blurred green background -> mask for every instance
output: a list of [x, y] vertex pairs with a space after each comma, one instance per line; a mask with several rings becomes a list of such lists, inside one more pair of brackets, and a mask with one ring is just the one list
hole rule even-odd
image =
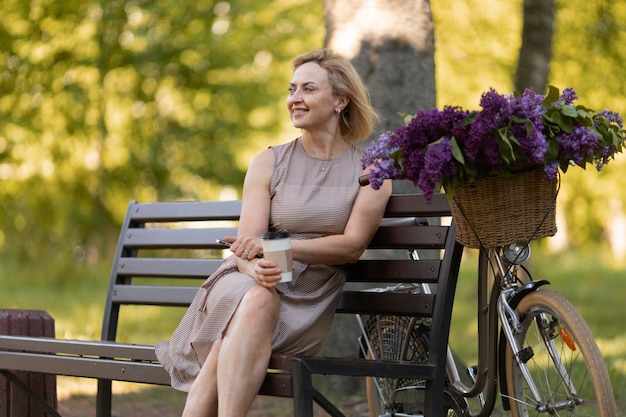
[[[108, 272], [120, 222], [130, 200], [236, 199], [250, 158], [266, 146], [290, 140], [299, 134], [290, 125], [284, 103], [294, 55], [323, 46], [325, 32], [322, 0], [221, 1], [207, 0], [30, 0], [2, 0], [0, 14], [0, 308], [42, 308], [55, 316], [58, 337], [98, 338]], [[621, 155], [601, 173], [573, 169], [563, 176], [558, 206], [559, 233], [534, 247], [533, 266], [579, 307], [597, 335], [621, 398], [626, 394], [624, 352], [626, 333], [621, 326], [626, 273], [625, 157]], [[492, 87], [501, 92], [512, 91], [521, 39], [522, 1], [475, 0], [433, 1], [437, 103], [477, 108], [481, 93]], [[626, 2], [605, 0], [558, 0], [549, 84], [577, 89], [581, 103], [598, 110], [609, 108], [626, 116], [626, 48]], [[119, 332], [123, 340], [157, 341], [167, 337], [180, 316], [162, 316], [148, 308], [136, 315], [154, 315], [153, 329], [130, 323]], [[471, 276], [460, 289], [455, 317], [459, 337], [474, 314], [463, 305], [474, 297]]]

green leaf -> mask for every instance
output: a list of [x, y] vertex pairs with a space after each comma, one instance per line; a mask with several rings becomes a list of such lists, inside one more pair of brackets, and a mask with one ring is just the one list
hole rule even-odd
[[498, 129], [496, 137], [500, 154], [505, 163], [509, 165], [516, 160], [512, 144], [507, 135], [505, 129]]
[[409, 124], [416, 116], [416, 114], [398, 113], [403, 119], [403, 123], [405, 126]]
[[549, 84], [547, 93], [544, 97], [544, 99], [542, 103], [544, 107], [549, 108], [550, 108], [551, 104], [557, 102], [559, 98], [560, 94], [559, 89]]
[[559, 150], [559, 146], [557, 142], [555, 141], [549, 141], [547, 150], [544, 156], [544, 160], [547, 162], [550, 162], [557, 159], [558, 154]]
[[401, 159], [402, 149], [397, 149], [397, 150], [389, 154], [389, 156], [393, 159], [400, 165], [402, 164], [400, 163]]
[[562, 114], [575, 118], [579, 115], [579, 114], [575, 106], [571, 105], [564, 105], [561, 110]]
[[452, 155], [456, 161], [458, 161], [460, 164], [465, 165], [465, 159], [462, 151], [458, 144], [458, 143], [455, 137], [454, 136], [450, 138], [451, 146], [451, 151]]
[[555, 113], [554, 116], [554, 122], [559, 126], [561, 130], [567, 133], [572, 133], [573, 129], [573, 119], [567, 117], [563, 117], [560, 113]]

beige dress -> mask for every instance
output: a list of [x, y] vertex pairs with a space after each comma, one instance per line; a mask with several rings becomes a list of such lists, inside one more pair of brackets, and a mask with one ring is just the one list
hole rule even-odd
[[[305, 152], [301, 145], [300, 139], [273, 148], [275, 155], [275, 164], [270, 186], [271, 201], [270, 230], [290, 229], [293, 239], [309, 239], [343, 232], [359, 188], [358, 179], [361, 173], [361, 149], [353, 145], [342, 156], [329, 160], [315, 158]], [[232, 255], [201, 287], [170, 341], [156, 345], [156, 354], [161, 363], [170, 374], [173, 388], [187, 392], [206, 359], [213, 341], [221, 339], [225, 330], [245, 292], [256, 283], [254, 279], [237, 271]], [[294, 262], [294, 280], [289, 283], [281, 283], [276, 287], [281, 299], [281, 309], [278, 323], [273, 333], [272, 345], [273, 353], [314, 355], [320, 350], [328, 334], [335, 308], [345, 281], [345, 272], [341, 267]]]

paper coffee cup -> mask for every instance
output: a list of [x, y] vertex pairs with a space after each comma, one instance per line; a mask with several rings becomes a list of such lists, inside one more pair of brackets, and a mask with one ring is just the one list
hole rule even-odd
[[263, 257], [276, 263], [282, 270], [280, 282], [288, 282], [292, 281], [293, 261], [292, 257], [291, 236], [289, 231], [274, 232], [269, 232], [261, 236], [263, 248]]

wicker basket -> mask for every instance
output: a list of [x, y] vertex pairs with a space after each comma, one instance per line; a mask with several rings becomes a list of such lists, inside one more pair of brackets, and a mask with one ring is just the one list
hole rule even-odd
[[555, 211], [556, 205], [557, 181], [546, 181], [542, 169], [534, 169], [508, 177], [493, 177], [478, 179], [474, 183], [454, 188], [454, 196], [450, 203], [452, 213], [457, 229], [457, 241], [467, 247], [474, 248], [495, 248], [517, 242], [527, 242], [531, 240], [553, 235], [557, 232]]

